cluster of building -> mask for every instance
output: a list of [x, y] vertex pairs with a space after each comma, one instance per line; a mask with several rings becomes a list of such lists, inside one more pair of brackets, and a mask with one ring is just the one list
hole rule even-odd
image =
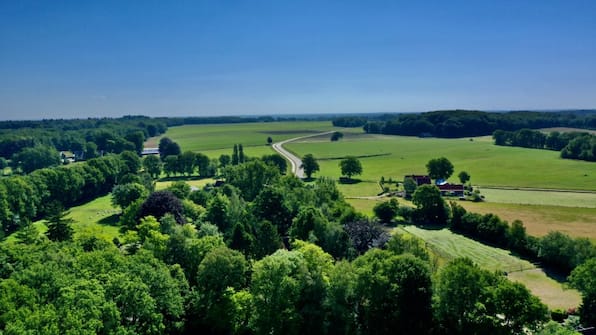
[[[452, 184], [442, 180], [437, 180], [435, 184], [439, 189], [443, 196], [457, 196], [461, 197], [464, 196], [464, 184]], [[428, 184], [432, 184], [431, 179], [428, 175], [406, 175], [403, 179], [410, 178], [416, 182], [417, 186]]]

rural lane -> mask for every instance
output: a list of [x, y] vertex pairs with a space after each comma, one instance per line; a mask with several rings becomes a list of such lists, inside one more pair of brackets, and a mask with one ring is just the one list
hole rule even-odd
[[296, 156], [292, 153], [283, 148], [283, 145], [290, 142], [307, 138], [324, 135], [332, 133], [336, 131], [330, 131], [308, 135], [289, 139], [272, 144], [272, 148], [278, 153], [285, 158], [290, 161], [291, 165], [291, 172], [299, 178], [304, 179], [304, 172], [302, 168], [302, 162], [300, 158]]

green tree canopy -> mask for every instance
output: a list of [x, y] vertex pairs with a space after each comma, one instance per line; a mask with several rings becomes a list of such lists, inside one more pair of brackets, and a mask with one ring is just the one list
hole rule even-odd
[[349, 180], [353, 176], [362, 174], [363, 169], [361, 164], [359, 160], [355, 157], [350, 156], [340, 161], [339, 165], [341, 169], [341, 174], [347, 176]]
[[434, 180], [442, 179], [446, 180], [453, 174], [454, 168], [451, 162], [445, 157], [431, 159], [426, 165], [429, 176]]
[[301, 168], [303, 168], [307, 178], [309, 179], [311, 178], [313, 173], [317, 172], [320, 168], [318, 163], [312, 154], [306, 154], [302, 159], [302, 163]]

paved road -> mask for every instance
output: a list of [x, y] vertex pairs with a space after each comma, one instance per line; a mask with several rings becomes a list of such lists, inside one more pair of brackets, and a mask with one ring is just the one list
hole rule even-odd
[[272, 144], [272, 148], [281, 155], [291, 162], [291, 172], [299, 178], [304, 178], [304, 172], [302, 168], [302, 162], [300, 158], [296, 156], [292, 153], [283, 148], [283, 145], [290, 142], [306, 138], [324, 135], [333, 133], [335, 131], [327, 131], [329, 132], [318, 133], [305, 136], [298, 137], [286, 140]]

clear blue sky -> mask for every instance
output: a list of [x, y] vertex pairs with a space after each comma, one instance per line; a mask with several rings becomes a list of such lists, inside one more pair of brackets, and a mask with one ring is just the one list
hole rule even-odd
[[518, 0], [470, 1], [296, 1], [238, 1], [157, 1], [145, 0], [59, 1], [0, 0], [0, 119], [28, 119], [134, 115], [165, 116], [210, 116], [214, 115], [379, 112], [400, 112], [458, 108], [491, 110], [596, 108], [596, 0], [529, 1]]

